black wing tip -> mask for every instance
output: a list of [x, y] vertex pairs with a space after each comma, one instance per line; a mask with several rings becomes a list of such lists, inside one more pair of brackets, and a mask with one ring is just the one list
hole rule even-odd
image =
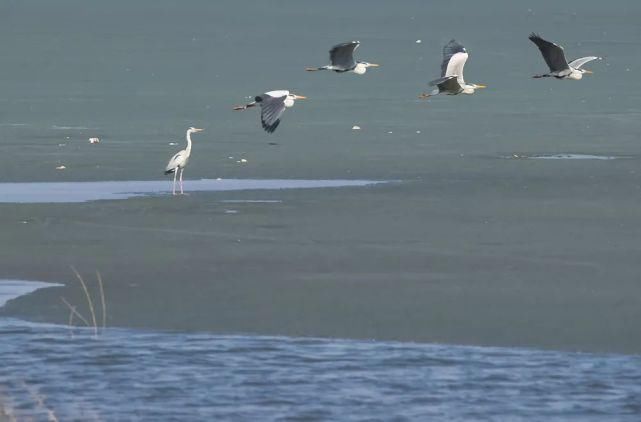
[[532, 32], [529, 36], [528, 38], [532, 41], [538, 40], [542, 40], [543, 39], [538, 33]]
[[166, 175], [174, 173], [176, 169], [170, 169], [168, 170], [167, 170], [163, 173]]
[[444, 54], [453, 54], [457, 52], [467, 52], [466, 49], [461, 42], [457, 41], [454, 37], [443, 47]]
[[451, 75], [449, 76], [444, 76], [440, 78], [436, 79], [433, 80], [428, 83], [428, 86], [437, 86], [442, 83], [458, 77], [457, 75]]
[[273, 133], [279, 125], [280, 123], [280, 119], [278, 120], [276, 120], [273, 124], [269, 125], [264, 121], [261, 120], [262, 126], [264, 130], [268, 133]]
[[334, 45], [330, 50], [330, 52], [333, 51], [337, 49], [348, 47], [354, 45], [359, 45], [360, 43], [360, 41], [347, 41], [349, 42], [345, 42]]

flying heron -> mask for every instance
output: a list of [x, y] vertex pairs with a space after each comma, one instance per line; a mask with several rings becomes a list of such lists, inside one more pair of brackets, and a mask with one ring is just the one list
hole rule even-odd
[[174, 174], [173, 183], [172, 194], [176, 195], [176, 177], [179, 170], [180, 172], [180, 193], [183, 194], [183, 175], [184, 169], [188, 163], [191, 152], [192, 145], [191, 134], [194, 133], [201, 132], [205, 129], [191, 127], [186, 131], [187, 148], [178, 152], [171, 158], [166, 167], [165, 174]]
[[378, 64], [361, 61], [355, 61], [353, 54], [360, 44], [359, 40], [343, 43], [333, 46], [329, 52], [331, 64], [326, 66], [305, 68], [307, 71], [332, 70], [338, 73], [351, 72], [361, 75], [366, 73], [368, 67], [379, 67]]
[[528, 37], [532, 42], [536, 44], [549, 68], [550, 72], [545, 74], [535, 75], [532, 78], [554, 77], [558, 79], [567, 79], [578, 80], [582, 79], [583, 74], [592, 74], [592, 70], [582, 69], [582, 65], [600, 58], [595, 56], [589, 56], [576, 59], [568, 63], [565, 57], [563, 47], [555, 43], [544, 40], [537, 33], [533, 33]]
[[287, 90], [274, 90], [255, 97], [254, 101], [242, 106], [236, 106], [233, 110], [245, 110], [258, 104], [261, 108], [261, 121], [263, 129], [269, 133], [273, 133], [280, 123], [280, 119], [286, 108], [292, 107], [296, 99], [306, 99], [307, 97], [291, 93]]
[[419, 98], [426, 98], [441, 93], [445, 93], [449, 95], [466, 94], [473, 94], [476, 89], [485, 88], [487, 86], [480, 84], [469, 84], [464, 81], [463, 70], [465, 64], [468, 58], [468, 54], [464, 46], [453, 39], [443, 47], [443, 60], [441, 66], [441, 78], [429, 82], [429, 86], [435, 87], [429, 94], [425, 93], [421, 94]]

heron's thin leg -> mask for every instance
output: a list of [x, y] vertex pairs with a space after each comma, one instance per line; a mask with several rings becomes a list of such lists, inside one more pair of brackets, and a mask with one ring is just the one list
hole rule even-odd
[[232, 109], [239, 111], [237, 110], [244, 110], [248, 108], [254, 107], [256, 104], [255, 100], [254, 102], [249, 103], [243, 106], [236, 106]]
[[174, 174], [172, 189], [172, 194], [175, 195], [176, 193], [176, 180], [178, 169], [175, 169]]
[[183, 194], [184, 194], [183, 187], [183, 176], [184, 168], [182, 168], [180, 172], [180, 193]]

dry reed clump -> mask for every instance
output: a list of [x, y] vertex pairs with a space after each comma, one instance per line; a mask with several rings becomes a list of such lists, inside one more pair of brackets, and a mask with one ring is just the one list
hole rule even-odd
[[96, 311], [93, 300], [86, 283], [78, 271], [74, 267], [70, 267], [79, 281], [85, 296], [87, 302], [87, 306], [91, 317], [91, 322], [78, 311], [76, 306], [72, 305], [65, 297], [61, 297], [62, 302], [69, 308], [70, 312], [68, 322], [69, 326], [73, 331], [74, 323], [74, 317], [76, 317], [88, 327], [93, 327], [95, 337], [97, 337], [100, 331], [104, 331], [106, 324], [107, 312], [103, 281], [100, 274], [97, 270], [96, 273], [97, 282], [99, 289], [99, 294], [101, 306], [101, 325], [100, 330], [96, 315]]

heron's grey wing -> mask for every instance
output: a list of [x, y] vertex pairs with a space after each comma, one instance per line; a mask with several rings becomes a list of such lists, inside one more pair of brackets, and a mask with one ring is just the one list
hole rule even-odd
[[570, 66], [576, 69], [580, 69], [583, 65], [591, 61], [596, 60], [601, 58], [594, 56], [586, 56], [588, 57], [584, 57], [576, 59], [570, 62], [569, 65]]
[[184, 150], [181, 150], [172, 157], [169, 161], [167, 165], [165, 171], [169, 171], [178, 167], [178, 165], [182, 162], [182, 158], [185, 152]]
[[285, 106], [284, 101], [287, 96], [276, 97], [272, 97], [268, 95], [262, 95], [260, 103], [261, 109], [261, 121], [263, 129], [269, 133], [273, 133], [280, 123], [280, 118], [285, 110]]
[[551, 72], [558, 72], [569, 69], [569, 67], [562, 47], [554, 43], [544, 40], [537, 33], [533, 33], [528, 37], [532, 42], [536, 44], [539, 49]]
[[456, 75], [452, 75], [450, 76], [446, 76], [429, 82], [429, 86], [437, 86], [440, 92], [444, 92], [457, 93], [461, 91], [461, 85], [460, 85]]
[[331, 65], [338, 68], [342, 70], [348, 70], [353, 68], [357, 65], [354, 59], [354, 52], [356, 48], [361, 44], [357, 41], [350, 41], [352, 42], [343, 43], [333, 46], [329, 53]]
[[449, 43], [444, 46], [443, 51], [443, 59], [441, 67], [441, 76], [443, 77], [447, 75], [448, 67], [453, 56], [459, 53], [465, 53], [465, 59], [467, 59], [467, 54], [466, 50], [463, 45], [456, 41], [457, 40], [452, 39]]

